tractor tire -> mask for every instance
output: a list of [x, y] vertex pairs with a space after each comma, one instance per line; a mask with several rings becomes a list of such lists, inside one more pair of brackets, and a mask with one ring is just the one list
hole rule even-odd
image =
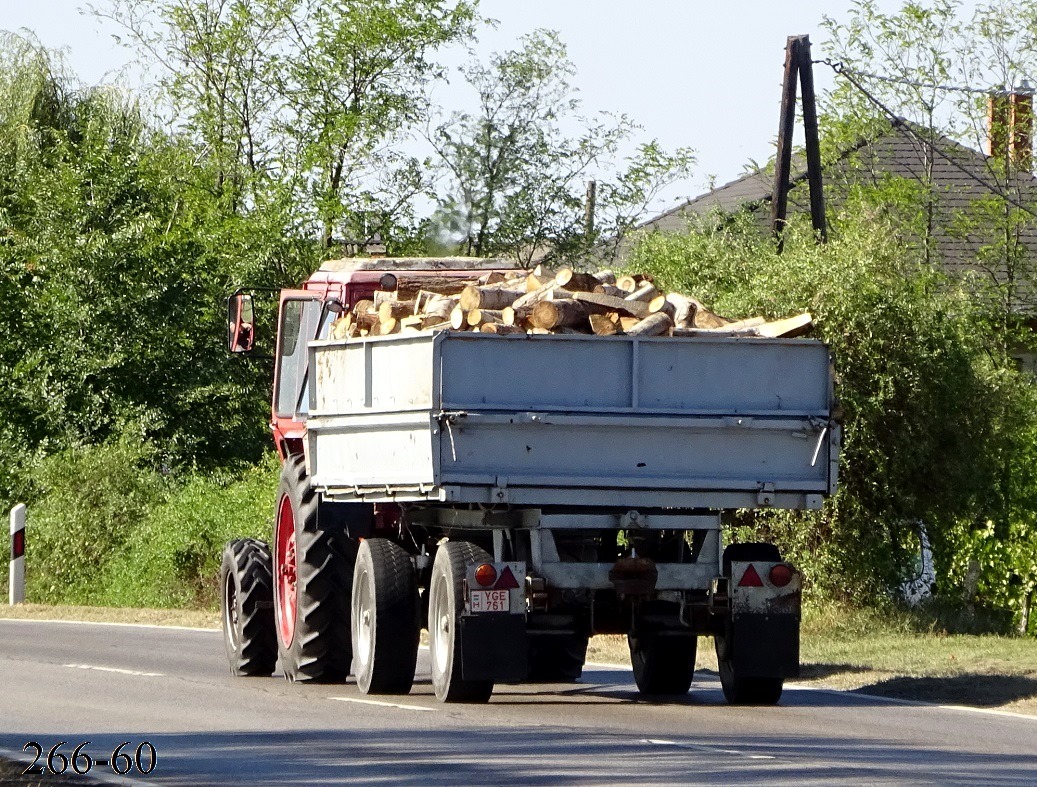
[[[729, 625], [726, 632], [715, 636], [715, 643], [720, 681], [725, 698], [730, 705], [775, 705], [782, 695], [784, 680], [779, 677], [740, 676], [734, 666], [732, 655], [734, 644]], [[728, 545], [724, 550], [722, 561], [724, 575], [731, 579], [731, 562], [736, 561], [781, 561], [779, 549], [772, 544], [752, 542]]]
[[560, 634], [531, 634], [528, 638], [528, 675], [527, 682], [574, 682], [581, 677], [585, 661], [589, 638], [585, 635], [570, 633]]
[[306, 475], [304, 459], [300, 456], [287, 459], [282, 470], [275, 511], [274, 534], [274, 602], [279, 656], [285, 677], [290, 681], [339, 682], [348, 676], [352, 659], [350, 635], [350, 597], [356, 546], [347, 538], [316, 529], [319, 498]]
[[628, 644], [635, 681], [640, 693], [646, 695], [682, 695], [688, 692], [692, 683], [696, 665], [697, 647], [697, 636], [663, 636], [652, 632], [636, 636], [629, 633]]
[[232, 675], [239, 676], [269, 676], [274, 671], [278, 654], [273, 603], [272, 563], [269, 549], [266, 544], [254, 539], [241, 539], [228, 542], [223, 551], [220, 573], [221, 603], [221, 616], [225, 646]]
[[463, 679], [461, 673], [460, 633], [459, 620], [464, 607], [464, 583], [467, 567], [474, 563], [492, 562], [490, 555], [484, 550], [470, 543], [449, 541], [438, 548], [433, 564], [429, 594], [429, 633], [432, 680], [436, 697], [443, 702], [485, 703], [489, 700], [495, 684], [491, 681]]
[[358, 552], [353, 579], [351, 617], [352, 621], [352, 646], [358, 688], [365, 694], [407, 694], [413, 685], [419, 640], [418, 597], [415, 571], [409, 554], [400, 546], [384, 538], [371, 538], [362, 542]]

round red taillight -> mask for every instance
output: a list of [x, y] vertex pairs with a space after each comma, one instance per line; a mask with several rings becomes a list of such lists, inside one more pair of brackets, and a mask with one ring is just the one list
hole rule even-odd
[[793, 573], [791, 567], [785, 564], [777, 564], [770, 569], [769, 576], [770, 582], [777, 587], [785, 587], [792, 581]]
[[497, 572], [494, 566], [490, 564], [482, 564], [477, 567], [475, 573], [475, 579], [480, 586], [487, 587], [491, 587], [497, 581]]

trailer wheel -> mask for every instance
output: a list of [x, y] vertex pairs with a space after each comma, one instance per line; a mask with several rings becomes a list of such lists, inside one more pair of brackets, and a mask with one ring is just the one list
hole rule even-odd
[[470, 543], [448, 541], [437, 550], [432, 569], [429, 594], [429, 631], [432, 681], [436, 697], [443, 702], [485, 703], [489, 700], [494, 685], [492, 681], [477, 680], [464, 680], [461, 675], [459, 619], [464, 605], [464, 582], [467, 566], [473, 563], [493, 562], [491, 556], [484, 550]]
[[351, 586], [355, 549], [347, 537], [337, 537], [317, 529], [318, 495], [309, 482], [302, 456], [289, 458], [283, 466], [277, 499], [274, 528], [274, 603], [279, 654], [285, 677], [291, 681], [341, 681], [348, 675], [352, 658], [349, 623]]
[[[725, 699], [731, 704], [744, 705], [773, 705], [778, 702], [783, 691], [783, 679], [779, 677], [749, 677], [739, 675], [734, 667], [733, 651], [734, 645], [729, 624], [726, 633], [715, 635], [715, 642], [718, 664], [718, 670]], [[736, 561], [781, 561], [780, 552], [776, 546], [768, 543], [751, 542], [729, 545], [725, 548], [722, 559], [724, 575], [731, 578], [731, 562]]]
[[407, 694], [411, 689], [415, 673], [419, 638], [417, 589], [414, 568], [408, 553], [398, 545], [386, 539], [372, 538], [362, 542], [359, 548], [353, 580], [352, 603], [352, 644], [358, 688], [366, 694]]
[[783, 679], [779, 677], [749, 677], [739, 676], [733, 666], [733, 661], [728, 658], [721, 658], [721, 652], [729, 653], [728, 645], [721, 636], [716, 636], [716, 645], [718, 660], [718, 669], [723, 693], [728, 703], [736, 705], [775, 705], [779, 700], [783, 691]]
[[686, 694], [690, 689], [695, 671], [697, 651], [697, 636], [666, 636], [655, 633], [646, 633], [640, 635], [628, 634], [628, 644], [635, 681], [640, 693], [647, 695], [671, 695]]
[[274, 618], [271, 556], [267, 545], [255, 539], [238, 539], [230, 542], [224, 547], [220, 569], [221, 615], [225, 646], [232, 674], [238, 676], [269, 676], [274, 670], [278, 653]]
[[528, 682], [575, 682], [581, 676], [585, 661], [589, 638], [585, 635], [571, 633], [561, 634], [528, 635]]

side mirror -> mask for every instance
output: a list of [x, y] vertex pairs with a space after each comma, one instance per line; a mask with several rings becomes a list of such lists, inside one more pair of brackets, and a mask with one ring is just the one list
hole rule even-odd
[[228, 298], [228, 350], [232, 353], [248, 353], [253, 349], [255, 341], [254, 310], [252, 294], [237, 292]]

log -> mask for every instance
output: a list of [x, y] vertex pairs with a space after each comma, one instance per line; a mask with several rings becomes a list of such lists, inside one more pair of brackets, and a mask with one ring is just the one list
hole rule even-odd
[[525, 288], [512, 287], [509, 282], [507, 287], [497, 285], [481, 286], [466, 286], [461, 292], [459, 299], [459, 305], [467, 311], [475, 309], [500, 309], [505, 306], [509, 306], [521, 297], [527, 294]]
[[764, 318], [760, 317], [754, 317], [726, 324], [722, 329], [736, 332], [744, 329], [757, 327], [762, 325], [766, 322]]
[[390, 318], [399, 319], [405, 316], [414, 314], [415, 300], [404, 301], [391, 300], [382, 302], [378, 308], [379, 319], [384, 321]]
[[812, 318], [810, 313], [806, 312], [799, 315], [784, 319], [765, 323], [757, 328], [758, 335], [773, 338], [793, 338], [806, 334], [812, 326]]
[[530, 306], [553, 297], [557, 294], [561, 297], [572, 296], [552, 280], [531, 292], [527, 293], [510, 304], [512, 307], [517, 309], [526, 306]]
[[530, 321], [533, 327], [549, 330], [587, 324], [588, 313], [582, 304], [574, 300], [562, 300], [558, 301], [542, 301], [534, 306]]
[[616, 274], [611, 270], [601, 270], [593, 274], [593, 277], [602, 285], [610, 285], [614, 286], [616, 283]]
[[534, 274], [529, 274], [525, 279], [526, 292], [532, 292], [538, 289], [548, 283], [553, 283], [553, 277], [545, 277]]
[[423, 325], [424, 318], [419, 315], [408, 315], [398, 319], [398, 321], [401, 327], [401, 331], [409, 328], [420, 329]]
[[497, 271], [492, 271], [485, 274], [479, 278], [479, 284], [484, 286], [499, 283], [505, 281], [506, 277], [504, 273]]
[[371, 332], [379, 321], [379, 316], [374, 307], [373, 301], [367, 300], [361, 300], [355, 306], [353, 312], [353, 319], [361, 331]]
[[615, 286], [628, 293], [633, 292], [637, 287], [637, 282], [633, 276], [627, 275], [618, 276], [615, 285]]
[[572, 292], [579, 291], [592, 292], [595, 287], [602, 283], [591, 274], [574, 271], [570, 268], [563, 268], [555, 275], [555, 282], [562, 287]]
[[465, 286], [477, 283], [473, 278], [441, 276], [433, 275], [429, 273], [418, 273], [409, 275], [401, 272], [394, 272], [398, 282], [396, 293], [399, 300], [407, 300], [415, 298], [419, 292], [424, 291], [448, 295], [457, 295]]
[[467, 312], [466, 319], [468, 325], [474, 328], [476, 328], [486, 323], [504, 323], [503, 312], [500, 310], [481, 309], [477, 308]]
[[341, 316], [332, 323], [331, 332], [332, 338], [339, 340], [348, 338], [350, 329], [353, 324], [352, 314], [346, 313]]
[[713, 312], [695, 298], [688, 298], [695, 305], [694, 328], [717, 328], [729, 325], [732, 321]]
[[635, 290], [625, 297], [628, 300], [632, 300], [648, 302], [652, 300], [659, 294], [657, 288], [650, 282], [645, 281], [639, 284]]
[[643, 301], [620, 298], [603, 294], [580, 292], [573, 294], [573, 299], [585, 304], [594, 305], [589, 310], [599, 313], [606, 311], [615, 311], [635, 317], [642, 318], [649, 314], [649, 305]]
[[460, 330], [467, 327], [467, 316], [464, 310], [459, 305], [450, 312], [449, 323], [451, 327], [456, 330]]
[[630, 292], [623, 290], [616, 286], [605, 284], [599, 284], [594, 288], [593, 292], [597, 294], [604, 294], [619, 298], [625, 298]]
[[641, 318], [630, 316], [621, 316], [619, 323], [621, 329], [624, 333], [638, 324]]
[[674, 314], [672, 315], [676, 327], [681, 328], [690, 328], [694, 327], [695, 316], [698, 309], [697, 302], [693, 299], [679, 293], [669, 293], [665, 298], [674, 305]]
[[666, 334], [673, 328], [673, 322], [669, 315], [663, 312], [658, 312], [648, 316], [626, 331], [627, 335], [642, 336], [656, 336]]
[[512, 325], [507, 325], [495, 323], [487, 323], [480, 326], [480, 332], [485, 333], [489, 333], [499, 335], [524, 334], [525, 330], [518, 326]]
[[649, 313], [653, 314], [658, 313], [665, 313], [676, 323], [675, 317], [676, 311], [676, 305], [669, 299], [667, 295], [658, 295], [649, 302], [648, 309]]
[[398, 327], [398, 322], [394, 317], [390, 317], [385, 320], [379, 320], [378, 327], [378, 335], [383, 336], [397, 332]]
[[426, 301], [423, 314], [427, 317], [436, 317], [440, 322], [448, 320], [451, 312], [458, 304], [458, 297], [439, 295], [434, 295], [432, 298]]
[[591, 314], [588, 319], [594, 334], [602, 336], [608, 336], [617, 334], [619, 330], [617, 324], [610, 319], [607, 315], [595, 314]]
[[[518, 324], [517, 323], [519, 312], [514, 308], [509, 306], [501, 310], [501, 316], [499, 322], [504, 325], [510, 326]], [[525, 318], [532, 311], [532, 307], [523, 307]]]

